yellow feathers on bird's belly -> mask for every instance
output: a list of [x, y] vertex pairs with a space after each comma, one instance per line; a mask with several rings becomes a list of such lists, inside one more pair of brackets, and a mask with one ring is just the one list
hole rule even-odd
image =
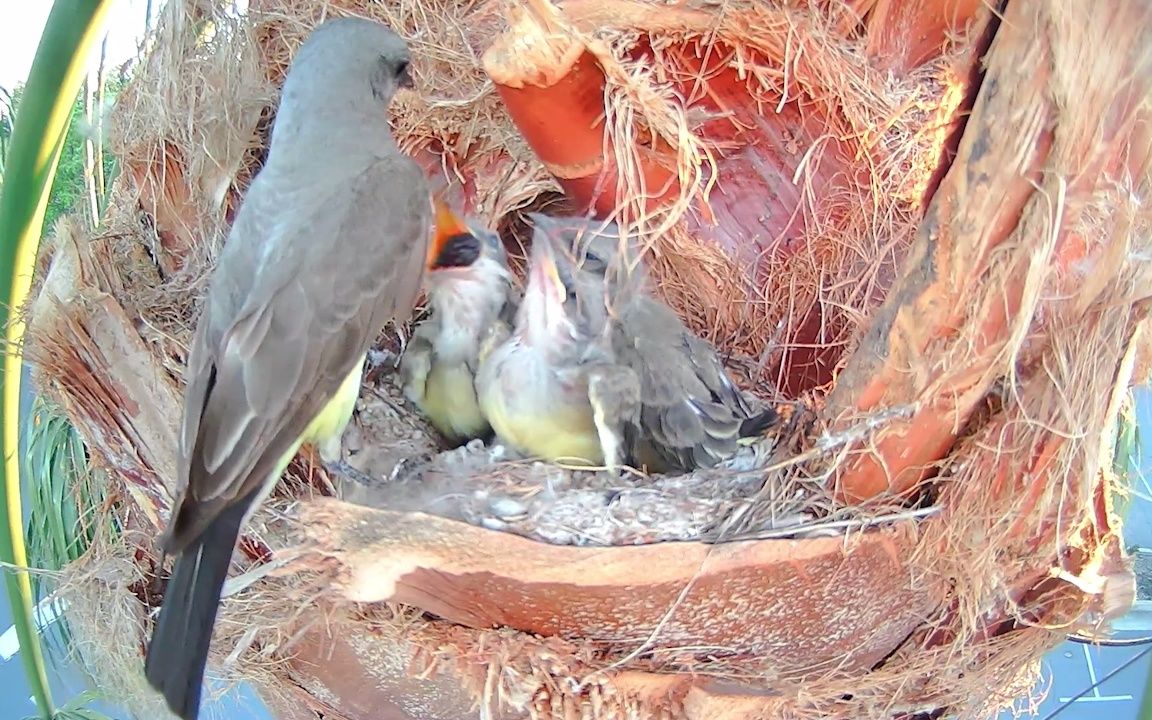
[[352, 371], [341, 384], [334, 395], [309, 424], [301, 435], [284, 453], [263, 485], [262, 490], [246, 512], [244, 523], [248, 520], [256, 509], [268, 497], [303, 444], [314, 444], [324, 462], [336, 462], [341, 460], [341, 442], [343, 434], [350, 420], [358, 398], [362, 375], [362, 363], [358, 362]]
[[438, 431], [453, 441], [462, 441], [485, 435], [490, 427], [478, 404], [474, 384], [474, 376], [465, 365], [448, 365], [438, 363], [433, 365], [426, 380], [424, 396], [421, 403], [421, 409], [429, 420]]
[[547, 407], [534, 408], [532, 412], [524, 411], [509, 413], [506, 403], [496, 402], [489, 407], [488, 419], [500, 440], [524, 454], [566, 464], [603, 465], [604, 458], [590, 405], [551, 404]]
[[356, 363], [352, 371], [341, 384], [333, 396], [306, 428], [301, 437], [301, 443], [314, 443], [324, 461], [332, 463], [341, 459], [341, 442], [342, 436], [349, 422], [358, 399], [362, 376], [363, 366], [362, 361]]

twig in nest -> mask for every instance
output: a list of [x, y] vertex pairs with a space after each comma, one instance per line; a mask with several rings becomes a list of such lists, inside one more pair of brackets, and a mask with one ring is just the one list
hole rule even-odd
[[[848, 529], [863, 530], [885, 524], [931, 517], [939, 514], [942, 509], [939, 505], [930, 507], [910, 510], [904, 512], [892, 513], [871, 517], [808, 523], [802, 528], [806, 537], [814, 537], [823, 535], [835, 530]], [[738, 541], [775, 539], [793, 537], [797, 534], [797, 528], [785, 528], [778, 530], [742, 533], [728, 537], [701, 540], [715, 545]]]

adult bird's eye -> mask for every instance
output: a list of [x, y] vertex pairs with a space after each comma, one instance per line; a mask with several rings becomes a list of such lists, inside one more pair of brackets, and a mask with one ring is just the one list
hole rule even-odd
[[414, 88], [414, 82], [410, 73], [410, 64], [408, 60], [400, 60], [395, 67], [394, 73], [398, 86], [410, 89]]

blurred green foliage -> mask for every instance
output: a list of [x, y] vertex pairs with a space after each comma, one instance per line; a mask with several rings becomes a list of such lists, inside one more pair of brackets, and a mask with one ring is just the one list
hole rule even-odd
[[[55, 221], [65, 213], [78, 209], [84, 201], [86, 191], [84, 178], [85, 142], [93, 131], [84, 114], [84, 98], [80, 95], [74, 104], [57, 171], [53, 182], [44, 224], [44, 234], [50, 233]], [[24, 89], [21, 84], [10, 91], [0, 88], [0, 188], [3, 184], [3, 169], [12, 130], [12, 120], [19, 105]], [[103, 127], [107, 131], [107, 110], [126, 83], [126, 77], [114, 76], [108, 78], [103, 109], [105, 116]], [[111, 153], [105, 152], [103, 156], [105, 175], [110, 185], [119, 166]]]

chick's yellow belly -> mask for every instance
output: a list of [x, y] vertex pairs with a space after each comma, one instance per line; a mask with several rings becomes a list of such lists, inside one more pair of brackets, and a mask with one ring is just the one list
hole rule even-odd
[[604, 460], [590, 404], [552, 402], [511, 404], [498, 399], [488, 404], [489, 422], [502, 441], [524, 454], [541, 457], [550, 461], [575, 464], [602, 465]]
[[460, 442], [486, 435], [489, 430], [489, 424], [480, 408], [476, 394], [473, 375], [466, 365], [448, 365], [441, 363], [431, 367], [425, 386], [421, 409], [439, 432], [456, 442]]

